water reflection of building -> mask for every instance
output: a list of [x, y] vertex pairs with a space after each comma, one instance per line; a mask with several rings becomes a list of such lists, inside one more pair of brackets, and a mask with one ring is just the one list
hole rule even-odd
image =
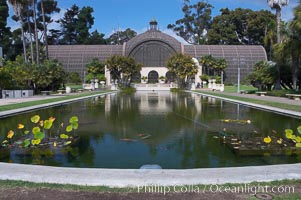
[[172, 97], [173, 94], [170, 92], [162, 92], [164, 91], [158, 92], [141, 92], [143, 91], [135, 93], [135, 99], [137, 99], [139, 103], [139, 109], [141, 113], [146, 114], [156, 114], [156, 115], [160, 114], [164, 114], [171, 111], [172, 109], [170, 105], [168, 105], [168, 103]]

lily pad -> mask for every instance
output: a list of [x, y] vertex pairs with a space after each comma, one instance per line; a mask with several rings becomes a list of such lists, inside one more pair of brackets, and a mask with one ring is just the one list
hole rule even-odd
[[73, 129], [77, 130], [78, 128], [78, 122], [72, 122], [71, 124]]
[[68, 139], [69, 137], [69, 136], [65, 134], [61, 134], [60, 137], [62, 139]]
[[26, 130], [25, 132], [24, 130], [24, 134], [28, 135], [27, 134], [31, 131]]
[[31, 122], [36, 123], [38, 123], [40, 120], [40, 116], [38, 115], [34, 115], [36, 116], [31, 117]]
[[25, 148], [29, 146], [30, 144], [30, 140], [29, 139], [25, 139], [23, 142], [22, 146]]
[[37, 145], [41, 143], [41, 140], [40, 139], [36, 139], [31, 141], [32, 145]]
[[78, 122], [78, 117], [76, 116], [72, 116], [74, 117], [71, 117], [69, 121], [70, 123], [77, 122]]
[[48, 130], [52, 127], [53, 124], [52, 121], [48, 120], [45, 120], [44, 123], [44, 128]]
[[294, 133], [285, 131], [285, 134], [286, 138], [291, 139], [292, 139], [293, 134]]
[[71, 141], [68, 141], [64, 143], [64, 145], [68, 145], [72, 143]]
[[34, 134], [34, 138], [37, 139], [38, 139], [42, 140], [45, 136], [46, 135], [42, 132], [38, 132]]
[[70, 125], [66, 127], [66, 131], [69, 132], [71, 132], [73, 129], [72, 125]]
[[32, 129], [32, 133], [35, 134], [41, 131], [39, 127], [35, 127]]
[[297, 130], [300, 135], [301, 133], [301, 126], [297, 127]]

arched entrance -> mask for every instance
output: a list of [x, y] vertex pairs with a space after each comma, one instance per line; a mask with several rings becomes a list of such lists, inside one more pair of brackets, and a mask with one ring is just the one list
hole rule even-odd
[[139, 72], [135, 73], [134, 73], [131, 78], [131, 82], [134, 83], [140, 83], [141, 81], [141, 73]]
[[167, 82], [175, 82], [176, 80], [176, 74], [173, 72], [168, 71], [166, 74]]
[[154, 71], [150, 71], [148, 75], [148, 83], [158, 83], [158, 80], [159, 76], [158, 72], [157, 72], [153, 70]]

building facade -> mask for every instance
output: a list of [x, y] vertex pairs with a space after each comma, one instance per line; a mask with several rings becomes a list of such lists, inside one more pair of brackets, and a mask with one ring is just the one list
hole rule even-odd
[[[65, 69], [70, 72], [78, 72], [83, 80], [85, 75], [85, 65], [90, 62], [93, 58], [98, 58], [101, 62], [105, 62], [110, 57], [116, 55], [125, 56], [129, 56], [135, 59], [136, 63], [141, 63], [143, 66], [138, 78], [146, 76], [150, 82], [156, 82], [162, 76], [172, 79], [172, 75], [167, 69], [166, 64], [169, 57], [177, 53], [180, 53], [192, 56], [195, 61], [206, 55], [211, 55], [217, 58], [224, 58], [228, 64], [224, 74], [224, 79], [226, 83], [236, 83], [238, 78], [238, 67], [240, 70], [240, 76], [242, 81], [251, 72], [255, 63], [259, 61], [267, 61], [267, 56], [265, 50], [262, 46], [232, 45], [187, 45], [180, 42], [171, 36], [161, 32], [158, 28], [156, 20], [152, 20], [150, 23], [149, 30], [142, 34], [138, 35], [122, 45], [53, 45], [49, 46], [49, 57], [57, 60], [62, 63]], [[200, 81], [199, 77], [202, 73], [202, 67], [199, 65], [199, 71], [195, 78], [195, 83]]]

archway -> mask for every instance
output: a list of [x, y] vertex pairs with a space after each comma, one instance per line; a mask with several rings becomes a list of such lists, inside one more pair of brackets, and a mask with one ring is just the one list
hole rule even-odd
[[141, 81], [141, 73], [139, 72], [135, 73], [134, 73], [131, 78], [131, 82], [134, 83], [140, 83]]
[[167, 82], [175, 82], [176, 80], [176, 74], [173, 72], [168, 71], [166, 74]]
[[159, 76], [158, 72], [153, 70], [154, 71], [150, 71], [148, 75], [148, 83], [158, 83]]

